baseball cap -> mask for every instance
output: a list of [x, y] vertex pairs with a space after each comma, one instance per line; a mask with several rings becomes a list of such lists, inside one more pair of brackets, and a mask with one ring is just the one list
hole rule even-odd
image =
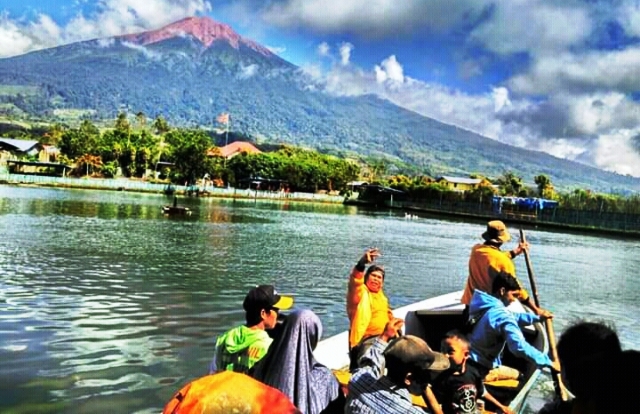
[[293, 298], [290, 296], [283, 296], [279, 294], [272, 285], [259, 285], [249, 291], [244, 300], [243, 304], [243, 308], [247, 311], [275, 308], [282, 310], [291, 308], [293, 304]]
[[424, 340], [416, 336], [410, 335], [406, 335], [394, 339], [388, 345], [384, 352], [385, 359], [388, 365], [394, 365], [398, 364], [403, 365], [408, 368], [417, 368], [421, 370], [438, 371], [443, 371], [449, 368], [450, 365], [448, 357], [441, 353], [433, 351]]

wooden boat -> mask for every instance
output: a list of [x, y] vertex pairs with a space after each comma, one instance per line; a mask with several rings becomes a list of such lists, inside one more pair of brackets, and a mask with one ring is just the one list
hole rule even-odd
[[191, 211], [188, 207], [180, 206], [177, 205], [177, 197], [174, 197], [174, 200], [173, 205], [168, 205], [162, 206], [162, 210], [163, 214], [168, 215], [191, 215]]
[[[462, 311], [464, 307], [460, 302], [462, 291], [442, 295], [399, 308], [393, 311], [394, 315], [405, 320], [404, 333], [418, 336], [424, 339], [432, 349], [439, 350], [441, 338], [450, 330], [463, 327]], [[541, 373], [540, 369], [534, 364], [527, 360], [515, 357], [505, 348], [503, 359], [504, 364], [518, 369], [523, 375], [523, 380], [498, 381], [491, 383], [485, 383], [486, 388], [499, 400], [506, 404], [516, 413], [524, 413], [526, 399]], [[346, 331], [321, 341], [314, 352], [316, 359], [334, 371], [340, 382], [344, 385], [348, 382], [349, 375], [348, 370], [349, 361], [348, 352], [348, 333]], [[540, 324], [533, 325], [523, 328], [524, 336], [529, 343], [542, 352], [548, 353], [548, 342], [544, 327]], [[514, 312], [522, 312], [526, 311], [518, 301], [510, 306]], [[416, 397], [413, 404], [425, 406], [421, 397]], [[490, 413], [496, 408], [487, 403], [486, 412]]]

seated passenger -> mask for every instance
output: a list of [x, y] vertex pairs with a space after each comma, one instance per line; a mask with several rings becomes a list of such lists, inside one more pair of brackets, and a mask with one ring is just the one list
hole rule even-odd
[[[450, 368], [441, 374], [434, 380], [432, 388], [435, 400], [428, 403], [434, 414], [453, 414], [476, 413], [476, 400], [481, 397], [494, 405], [505, 414], [514, 414], [509, 407], [502, 404], [496, 399], [484, 388], [483, 377], [475, 367], [466, 363], [469, 356], [469, 343], [466, 337], [459, 331], [452, 331], [447, 333], [441, 344], [441, 352], [449, 357]], [[441, 410], [438, 404], [442, 405]]]
[[310, 310], [297, 310], [288, 315], [283, 327], [282, 334], [272, 344], [265, 357], [254, 366], [253, 377], [262, 382], [283, 392], [303, 414], [336, 413], [344, 413], [344, 401], [338, 381], [330, 369], [317, 362], [312, 354], [322, 334], [322, 324], [317, 315]]
[[371, 264], [380, 254], [379, 249], [368, 249], [352, 270], [349, 279], [347, 297], [347, 313], [350, 321], [349, 340], [350, 370], [354, 370], [357, 366], [357, 362], [367, 349], [385, 329], [385, 325], [392, 319], [393, 315], [389, 307], [388, 300], [383, 291], [385, 272], [381, 266], [373, 265], [366, 269], [367, 265]]
[[300, 414], [300, 412], [284, 394], [278, 390], [268, 386], [246, 375], [228, 371], [224, 371], [220, 373], [199, 378], [187, 384], [174, 395], [164, 408], [163, 414], [221, 414], [236, 413], [269, 414], [275, 413], [282, 414]]
[[478, 368], [481, 374], [485, 377], [492, 369], [501, 368], [501, 354], [506, 344], [509, 350], [513, 355], [529, 359], [540, 367], [550, 367], [556, 371], [560, 370], [559, 362], [551, 360], [548, 356], [527, 343], [520, 328], [551, 317], [551, 314], [540, 316], [528, 313], [512, 313], [506, 307], [517, 299], [522, 289], [519, 284], [511, 275], [505, 273], [501, 273], [495, 276], [491, 295], [479, 290], [475, 291], [470, 302], [469, 317], [477, 321], [468, 337], [470, 344], [470, 363]]
[[245, 312], [246, 324], [232, 329], [223, 334], [217, 338], [214, 358], [210, 366], [210, 373], [227, 370], [244, 373], [248, 373], [249, 369], [266, 354], [272, 341], [266, 330], [273, 329], [276, 325], [279, 310], [291, 308], [294, 299], [286, 296], [280, 296], [272, 285], [260, 285], [250, 290], [244, 300], [243, 305]]
[[[571, 414], [574, 407], [578, 411], [586, 411], [586, 406], [595, 406], [595, 399], [603, 390], [602, 384], [611, 384], [604, 381], [606, 367], [610, 367], [609, 360], [622, 352], [619, 339], [615, 331], [604, 323], [578, 321], [567, 328], [560, 337], [557, 347], [558, 355], [563, 368], [561, 372], [564, 385], [576, 397], [570, 401], [554, 401], [547, 404], [540, 410], [538, 414]], [[615, 373], [621, 375], [622, 371]]]
[[[392, 338], [397, 335], [397, 331], [402, 327], [403, 321], [399, 319], [392, 319], [386, 326], [384, 331], [373, 343], [358, 362], [359, 366], [351, 377], [348, 387], [347, 403], [345, 407], [345, 414], [374, 413], [399, 414], [425, 414], [422, 409], [412, 404], [411, 394], [424, 396], [431, 377], [430, 371], [443, 371], [449, 368], [449, 362], [446, 356], [432, 351], [426, 343], [420, 338], [410, 335], [399, 337], [387, 342]], [[388, 372], [384, 375], [383, 363]]]

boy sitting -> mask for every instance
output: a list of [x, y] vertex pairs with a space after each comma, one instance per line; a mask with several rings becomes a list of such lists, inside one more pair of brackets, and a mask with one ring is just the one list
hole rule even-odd
[[[476, 401], [479, 395], [494, 405], [505, 414], [513, 414], [513, 411], [501, 403], [485, 390], [483, 383], [483, 377], [475, 367], [466, 363], [469, 356], [469, 342], [460, 331], [449, 331], [441, 342], [441, 352], [449, 357], [450, 368], [438, 376], [433, 383], [432, 388], [433, 394], [426, 393], [429, 398], [428, 404], [434, 414], [459, 414], [476, 412]], [[442, 409], [438, 403], [442, 403]]]

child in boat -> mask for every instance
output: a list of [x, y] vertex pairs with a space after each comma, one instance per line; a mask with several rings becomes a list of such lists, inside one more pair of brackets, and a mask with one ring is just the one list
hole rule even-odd
[[469, 340], [460, 332], [455, 330], [447, 333], [441, 344], [441, 352], [449, 357], [450, 368], [435, 379], [432, 386], [433, 396], [427, 402], [434, 414], [454, 414], [475, 413], [477, 409], [476, 404], [478, 397], [482, 397], [494, 405], [505, 414], [513, 414], [513, 411], [493, 397], [483, 386], [483, 377], [476, 368], [466, 363], [469, 358]]

